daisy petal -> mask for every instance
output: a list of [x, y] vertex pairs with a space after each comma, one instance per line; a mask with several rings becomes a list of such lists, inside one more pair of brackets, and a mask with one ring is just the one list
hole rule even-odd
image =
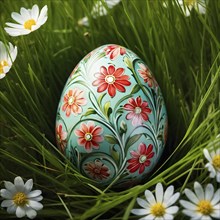
[[19, 219], [20, 218], [24, 217], [26, 213], [25, 214], [25, 209], [20, 207], [19, 205], [16, 210], [16, 215]]
[[180, 200], [180, 203], [184, 208], [194, 211], [197, 209], [197, 206], [190, 202], [184, 200]]
[[205, 189], [205, 199], [207, 200], [211, 200], [214, 194], [214, 188], [212, 184], [208, 184]]
[[194, 183], [194, 188], [196, 195], [197, 196], [199, 200], [204, 200], [205, 198], [204, 191], [201, 185], [202, 184], [200, 184], [197, 182]]
[[24, 188], [25, 186], [25, 193], [28, 194], [31, 190], [33, 186], [33, 181], [34, 180], [30, 179], [25, 183]]
[[154, 215], [150, 214], [151, 215], [148, 215], [139, 219], [140, 220], [154, 220], [155, 216], [154, 218]]
[[29, 199], [29, 203], [30, 207], [34, 209], [35, 210], [41, 210], [43, 207], [44, 206], [40, 203], [36, 201], [30, 200]]
[[143, 200], [145, 199], [137, 198], [137, 203], [143, 208], [149, 207], [149, 203], [148, 205], [147, 201]]
[[211, 204], [214, 205], [216, 205], [220, 200], [220, 189], [218, 189], [215, 193], [212, 200], [211, 199]]
[[13, 201], [11, 200], [3, 200], [1, 204], [2, 207], [8, 207], [13, 205]]
[[185, 191], [184, 191], [186, 195], [188, 198], [189, 199], [194, 203], [196, 204], [200, 201], [199, 200], [195, 194], [190, 190], [189, 189], [185, 189]]
[[25, 20], [19, 13], [13, 12], [11, 15], [12, 18], [17, 22], [21, 24], [24, 24]]
[[1, 189], [1, 196], [4, 198], [8, 199], [12, 199], [12, 195], [13, 196], [11, 192], [10, 191], [5, 189]]
[[9, 206], [7, 209], [7, 212], [10, 214], [14, 214], [16, 212], [16, 208], [17, 208], [15, 205], [11, 205], [13, 206]]
[[38, 18], [37, 22], [40, 22], [38, 23], [42, 25], [44, 20], [45, 20], [45, 16], [47, 19], [47, 13], [48, 9], [46, 4], [41, 10], [40, 14]]
[[156, 186], [155, 193], [156, 197], [156, 201], [160, 203], [162, 203], [163, 199], [163, 193], [164, 195], [163, 188], [163, 187], [161, 183], [158, 183]]
[[136, 215], [145, 215], [150, 213], [145, 209], [132, 209], [131, 212], [132, 213]]
[[172, 206], [166, 209], [166, 213], [170, 214], [174, 214], [178, 212], [179, 208], [178, 206]]
[[153, 195], [151, 191], [147, 190], [145, 192], [145, 196], [148, 202], [152, 205], [156, 203], [155, 197]]
[[9, 191], [11, 192], [15, 192], [16, 190], [16, 189], [13, 183], [12, 183], [8, 181], [4, 181], [5, 188]]
[[24, 26], [20, 24], [10, 23], [11, 22], [6, 22], [6, 25], [13, 28], [22, 29], [24, 28]]

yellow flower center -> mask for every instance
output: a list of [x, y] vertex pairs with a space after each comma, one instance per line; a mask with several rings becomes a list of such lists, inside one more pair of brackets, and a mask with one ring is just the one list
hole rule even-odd
[[142, 111], [143, 110], [139, 107], [135, 107], [135, 111], [134, 109], [135, 114], [140, 114]]
[[72, 105], [75, 101], [75, 99], [72, 95], [70, 98], [69, 96], [68, 103], [70, 105]]
[[4, 73], [3, 67], [4, 68], [6, 66], [8, 66], [8, 62], [5, 60], [4, 60], [0, 62], [0, 74]]
[[36, 23], [34, 19], [31, 19], [27, 20], [24, 24], [24, 28], [30, 30], [31, 30], [32, 26], [35, 25], [36, 25]]
[[19, 192], [15, 194], [13, 198], [13, 201], [15, 205], [20, 206], [24, 206], [28, 203], [28, 199], [26, 195], [22, 192]]
[[91, 133], [86, 133], [84, 137], [86, 141], [91, 141], [93, 136], [92, 135]]
[[198, 212], [202, 213], [204, 215], [209, 215], [213, 212], [213, 208], [210, 202], [211, 201], [205, 200], [201, 200], [198, 204]]
[[113, 75], [109, 75], [105, 77], [105, 81], [109, 84], [113, 84], [115, 81], [115, 77]]
[[190, 6], [196, 5], [194, 4], [198, 1], [196, 0], [184, 0], [184, 4]]
[[150, 213], [156, 217], [161, 217], [165, 214], [165, 210], [164, 206], [160, 203], [157, 203], [152, 206], [150, 211], [152, 212]]
[[213, 158], [212, 162], [213, 166], [217, 169], [220, 169], [220, 155], [215, 155]]

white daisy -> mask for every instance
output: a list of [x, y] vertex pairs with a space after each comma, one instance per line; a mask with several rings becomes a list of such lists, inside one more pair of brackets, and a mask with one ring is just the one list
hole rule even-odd
[[220, 182], [220, 148], [219, 148], [215, 150], [213, 150], [210, 152], [206, 149], [203, 150], [204, 155], [209, 162], [204, 166], [207, 167], [210, 173], [210, 178], [212, 178], [216, 177], [217, 182]]
[[[91, 11], [91, 14], [93, 18], [96, 18], [102, 16], [107, 15], [107, 11], [105, 7], [102, 3], [102, 1], [97, 1], [93, 7]], [[105, 2], [108, 8], [110, 9], [112, 8], [120, 2], [122, 0], [105, 0]], [[89, 26], [88, 17], [84, 17], [78, 21], [78, 25]]]
[[31, 191], [33, 186], [33, 181], [34, 180], [30, 179], [24, 184], [24, 180], [20, 177], [16, 177], [14, 181], [14, 184], [8, 181], [4, 181], [6, 189], [1, 189], [1, 196], [6, 199], [1, 203], [2, 208], [3, 207], [7, 207], [7, 212], [11, 214], [15, 213], [18, 218], [23, 218], [26, 214], [28, 218], [32, 219], [36, 217], [37, 213], [36, 211], [40, 210], [44, 207], [43, 206], [40, 202], [43, 198], [41, 195], [41, 190], [37, 190]]
[[11, 36], [15, 36], [26, 35], [36, 30], [46, 22], [48, 17], [47, 16], [47, 9], [48, 11], [47, 5], [44, 6], [40, 12], [39, 13], [39, 8], [36, 4], [31, 8], [33, 9], [26, 9], [22, 7], [20, 10], [20, 14], [18, 13], [14, 12], [11, 14], [12, 18], [19, 24], [13, 23], [11, 23], [7, 22], [6, 25], [10, 27], [8, 27], [4, 28], [7, 33]]
[[183, 11], [186, 16], [190, 16], [191, 11], [193, 8], [197, 11], [202, 14], [205, 14], [206, 12], [206, 4], [207, 0], [177, 0], [178, 4], [179, 4]]
[[214, 219], [215, 218], [220, 219], [220, 205], [219, 200], [220, 202], [220, 189], [218, 189], [214, 194], [214, 188], [212, 184], [208, 184], [205, 189], [205, 192], [203, 189], [201, 185], [197, 182], [195, 182], [194, 185], [194, 189], [195, 193], [188, 189], [185, 189], [184, 193], [191, 202], [184, 200], [180, 200], [180, 204], [184, 207], [183, 213], [188, 216], [191, 217], [191, 220], [211, 220], [213, 216]]
[[9, 72], [10, 68], [11, 68], [12, 64], [16, 58], [17, 54], [17, 49], [16, 45], [15, 48], [10, 42], [7, 48], [0, 40], [0, 79], [4, 78], [7, 72]]
[[141, 220], [169, 220], [167, 219], [171, 220], [175, 217], [173, 215], [177, 213], [180, 207], [176, 206], [170, 206], [172, 205], [177, 201], [180, 195], [180, 193], [178, 192], [174, 194], [174, 188], [172, 185], [167, 188], [164, 193], [163, 187], [161, 183], [156, 184], [155, 193], [155, 198], [151, 191], [147, 190], [146, 189], [145, 194], [146, 200], [139, 198], [137, 198], [137, 203], [143, 208], [141, 209], [132, 209], [131, 212], [132, 213], [136, 215], [146, 215], [143, 217], [139, 219]]

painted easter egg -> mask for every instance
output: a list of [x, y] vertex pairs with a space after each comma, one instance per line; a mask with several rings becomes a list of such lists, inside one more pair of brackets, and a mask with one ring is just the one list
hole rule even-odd
[[91, 179], [100, 186], [107, 186], [110, 184], [115, 187], [130, 186], [137, 184], [148, 177], [150, 173], [158, 162], [164, 149], [167, 136], [167, 115], [165, 106], [161, 91], [154, 77], [146, 64], [137, 55], [127, 48], [118, 45], [108, 44], [100, 47], [92, 51], [81, 60], [70, 75], [63, 90], [58, 107], [56, 121], [56, 131], [57, 143], [61, 151], [68, 157], [79, 172], [83, 175]]

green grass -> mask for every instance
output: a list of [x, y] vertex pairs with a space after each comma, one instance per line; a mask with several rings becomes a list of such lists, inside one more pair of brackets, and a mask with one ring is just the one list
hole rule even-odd
[[[123, 0], [105, 16], [92, 19], [90, 12], [94, 1], [84, 0], [45, 0], [41, 1], [33, 0], [1, 0], [0, 5], [0, 40], [6, 43], [10, 42], [18, 47], [18, 55], [11, 70], [0, 83], [0, 188], [4, 188], [3, 180], [13, 181], [14, 177], [19, 175], [26, 179], [34, 178], [34, 187], [42, 190], [44, 198], [43, 203], [44, 209], [38, 213], [38, 219], [138, 219], [130, 214], [130, 210], [136, 205], [136, 196], [142, 196], [145, 189], [154, 189], [155, 183], [162, 182], [165, 186], [173, 184], [176, 190], [182, 192], [185, 187], [192, 188], [193, 182], [198, 181], [205, 185], [211, 181], [217, 187], [216, 181], [208, 178], [208, 172], [204, 167], [205, 161], [202, 150], [209, 145], [220, 131], [220, 28], [220, 0], [210, 0], [205, 15], [201, 15], [193, 11], [190, 17], [185, 17], [176, 4], [169, 4], [168, 8], [163, 7], [161, 0]], [[54, 132], [56, 112], [61, 93], [65, 83], [72, 70], [83, 57], [92, 50], [106, 43], [115, 43], [129, 48], [143, 59], [153, 72], [161, 88], [166, 104], [169, 120], [169, 137], [163, 157], [154, 171], [143, 184], [116, 193], [110, 189], [98, 189], [90, 182], [78, 173], [66, 158], [57, 149]], [[48, 21], [38, 30], [26, 36], [11, 37], [3, 30], [5, 22], [11, 22], [11, 12], [19, 12], [20, 7], [31, 8], [36, 2], [40, 8], [48, 4]], [[84, 16], [88, 16], [90, 23], [89, 27], [78, 26], [78, 20]], [[0, 219], [13, 218], [0, 208]], [[176, 219], [186, 219], [183, 215], [179, 212]]]

